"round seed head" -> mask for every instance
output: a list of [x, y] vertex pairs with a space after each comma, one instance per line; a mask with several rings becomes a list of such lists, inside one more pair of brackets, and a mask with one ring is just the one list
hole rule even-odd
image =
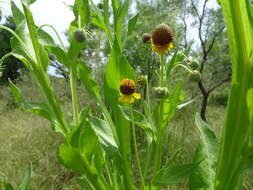
[[100, 9], [103, 9], [103, 3], [98, 3], [97, 7]]
[[200, 64], [199, 63], [197, 59], [194, 59], [190, 62], [188, 62], [188, 66], [193, 70], [197, 70], [198, 69]]
[[142, 41], [145, 43], [151, 42], [150, 41], [152, 37], [152, 35], [148, 33], [144, 33], [142, 36]]
[[75, 40], [80, 43], [84, 42], [86, 38], [85, 35], [85, 31], [81, 29], [77, 29], [75, 30], [74, 31], [73, 36], [74, 40]]
[[129, 79], [123, 79], [120, 84], [120, 92], [124, 95], [129, 95], [134, 93], [136, 88], [135, 82], [133, 80]]
[[167, 87], [155, 87], [153, 88], [154, 96], [155, 98], [160, 99], [164, 98], [164, 97], [168, 96], [169, 92]]
[[193, 70], [190, 74], [189, 72], [188, 79], [191, 83], [192, 82], [196, 82], [196, 83], [200, 81], [201, 79], [201, 75], [199, 71], [195, 70]]
[[166, 24], [161, 24], [157, 26], [152, 33], [152, 41], [154, 45], [161, 46], [168, 44], [170, 44], [173, 40], [173, 34], [171, 28]]

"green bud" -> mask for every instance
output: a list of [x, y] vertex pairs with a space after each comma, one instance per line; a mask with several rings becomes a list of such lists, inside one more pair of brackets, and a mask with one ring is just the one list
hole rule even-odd
[[3, 75], [3, 74], [0, 70], [0, 79]]
[[145, 87], [147, 82], [147, 76], [145, 75], [139, 75], [137, 78], [137, 80], [138, 84], [139, 84], [143, 87]]
[[75, 40], [80, 43], [83, 43], [84, 42], [86, 38], [85, 35], [85, 31], [82, 29], [78, 29], [74, 30], [73, 36], [74, 40]]
[[188, 66], [193, 70], [197, 70], [198, 69], [200, 64], [199, 64], [198, 60], [194, 59], [190, 62], [188, 62]]
[[190, 72], [188, 76], [188, 80], [191, 82], [199, 82], [201, 79], [201, 75], [199, 71], [195, 70], [191, 72]]
[[97, 6], [99, 9], [103, 9], [103, 3], [98, 3]]
[[168, 96], [169, 92], [167, 87], [155, 87], [154, 86], [153, 91], [155, 98], [159, 99], [166, 98], [164, 97]]

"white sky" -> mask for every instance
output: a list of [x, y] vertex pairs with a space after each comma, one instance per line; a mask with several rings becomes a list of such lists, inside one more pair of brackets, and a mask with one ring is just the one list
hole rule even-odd
[[[38, 0], [33, 4], [31, 5], [31, 9], [33, 13], [34, 19], [36, 24], [39, 26], [43, 24], [49, 24], [54, 26], [59, 34], [60, 34], [61, 38], [63, 38], [65, 43], [67, 43], [64, 34], [70, 23], [74, 18], [74, 16], [72, 12], [64, 3], [69, 4], [67, 5], [72, 5], [74, 4], [74, 0]], [[11, 14], [9, 2], [9, 0], [0, 0], [0, 8], [1, 8], [4, 15], [6, 16]], [[47, 31], [55, 38], [55, 36], [50, 29], [44, 29]], [[13, 0], [16, 4], [20, 7], [20, 0]], [[94, 3], [99, 2], [99, 0], [94, 0]], [[5, 1], [5, 3], [2, 2]]]

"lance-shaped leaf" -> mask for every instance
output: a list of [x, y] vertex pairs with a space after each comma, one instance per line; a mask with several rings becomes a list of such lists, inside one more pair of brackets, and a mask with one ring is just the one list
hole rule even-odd
[[202, 188], [206, 190], [213, 190], [214, 188], [215, 175], [216, 165], [218, 150], [218, 146], [217, 139], [214, 132], [207, 125], [201, 118], [199, 114], [196, 114], [195, 121], [200, 133], [200, 141], [201, 139], [200, 145], [195, 153], [194, 162], [201, 162], [191, 177], [189, 182], [190, 190], [198, 190]]
[[191, 175], [195, 170], [198, 167], [199, 163], [193, 163], [193, 164], [175, 165], [171, 165], [163, 168], [159, 170], [156, 176], [155, 175], [154, 185], [164, 185], [177, 184], [185, 182]]
[[23, 180], [21, 185], [19, 186], [17, 190], [27, 190], [29, 189], [30, 179], [31, 181], [32, 169], [32, 164], [30, 163], [27, 168], [26, 171], [25, 176]]

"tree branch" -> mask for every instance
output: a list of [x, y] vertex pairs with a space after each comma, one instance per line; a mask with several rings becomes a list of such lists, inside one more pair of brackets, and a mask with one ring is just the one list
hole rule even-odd
[[206, 92], [209, 94], [217, 88], [224, 84], [225, 83], [231, 80], [231, 76], [232, 76], [230, 72], [227, 77], [228, 78], [226, 78], [222, 80], [218, 83], [216, 84]]

